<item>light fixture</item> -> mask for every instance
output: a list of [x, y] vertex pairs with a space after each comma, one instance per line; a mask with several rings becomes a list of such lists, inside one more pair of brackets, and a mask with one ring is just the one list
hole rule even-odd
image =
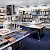
[[29, 6], [25, 6], [28, 8], [29, 8]]
[[37, 5], [34, 5], [34, 7], [37, 7]]
[[19, 8], [23, 8], [25, 7], [21, 7]]
[[42, 6], [48, 6], [46, 4], [42, 4]]
[[15, 2], [15, 1], [16, 0], [12, 1]]

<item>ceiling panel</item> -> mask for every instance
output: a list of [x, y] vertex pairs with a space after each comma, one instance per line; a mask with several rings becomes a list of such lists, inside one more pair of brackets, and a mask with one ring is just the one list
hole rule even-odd
[[50, 0], [43, 0], [45, 1], [41, 0], [38, 0], [38, 4], [50, 4]]
[[[34, 5], [45, 4], [50, 4], [50, 0], [43, 0], [45, 1], [41, 0], [0, 0], [0, 5], [12, 4], [21, 5]], [[15, 1], [15, 2], [14, 3], [14, 1]]]

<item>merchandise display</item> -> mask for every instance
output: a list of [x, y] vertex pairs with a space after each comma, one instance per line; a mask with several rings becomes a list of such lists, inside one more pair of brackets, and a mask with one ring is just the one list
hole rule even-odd
[[9, 43], [16, 41], [16, 39], [10, 36], [3, 38], [7, 40], [8, 40]]
[[15, 38], [18, 39], [22, 37], [22, 35], [16, 32], [19, 32], [17, 31], [11, 34], [10, 35], [10, 36]]
[[0, 29], [0, 35], [5, 34], [11, 31], [8, 29]]
[[19, 15], [22, 17], [18, 18], [23, 22], [32, 22], [32, 16], [27, 14], [23, 15]]
[[1, 47], [8, 44], [8, 41], [4, 39], [0, 38], [0, 47]]
[[46, 25], [44, 24], [36, 24], [36, 26], [40, 27], [44, 27]]
[[0, 30], [0, 33], [5, 34], [3, 33], [8, 33], [10, 31], [8, 30]]
[[2, 25], [3, 27], [3, 23], [6, 17], [6, 7], [5, 6], [1, 6], [0, 9], [0, 27]]
[[29, 31], [21, 30], [19, 30], [18, 33], [20, 33], [20, 34], [25, 36], [26, 35], [30, 32]]
[[17, 39], [21, 38], [23, 36], [21, 34], [17, 34], [17, 33], [11, 36]]
[[6, 22], [8, 23], [4, 23], [3, 27], [7, 29], [13, 29], [14, 28], [14, 24], [10, 23]]
[[[47, 28], [47, 29], [50, 28], [50, 1], [47, 0], [45, 1], [45, 0], [43, 1], [42, 0], [39, 0], [39, 1], [34, 1], [34, 0], [32, 0], [30, 1], [30, 0], [3, 0], [3, 1], [2, 0], [0, 1], [0, 50], [17, 50], [20, 49], [20, 47], [22, 47], [22, 45], [20, 46], [20, 44], [22, 44], [22, 43], [24, 44], [25, 43], [26, 44], [28, 43], [29, 44], [31, 42], [32, 43], [34, 42], [34, 45], [36, 45], [37, 44], [37, 47], [38, 49], [37, 50], [39, 50], [40, 48], [38, 48], [40, 46], [41, 47], [41, 45], [43, 41], [41, 42], [41, 36], [44, 36], [42, 35], [42, 32], [44, 35], [43, 31], [45, 32], [44, 29]], [[26, 38], [27, 37], [31, 39], [32, 38], [33, 39], [35, 37], [35, 39], [34, 40], [37, 38], [38, 39], [38, 41], [40, 41], [40, 42], [36, 42], [36, 44], [35, 43], [34, 41], [32, 41]], [[27, 43], [25, 43], [26, 41], [30, 41], [29, 43], [27, 42]], [[34, 49], [33, 50], [36, 48], [36, 47], [33, 46]], [[26, 38], [24, 41], [22, 39]], [[49, 46], [48, 44], [50, 43], [47, 43], [47, 46]], [[33, 48], [29, 47], [28, 48], [31, 48], [30, 50]], [[29, 37], [29, 35], [32, 35]], [[47, 25], [48, 27], [46, 27]], [[39, 43], [38, 45], [37, 43]], [[25, 47], [25, 45], [23, 45]], [[43, 50], [44, 47], [42, 49]], [[29, 50], [29, 49], [27, 49], [27, 50]], [[48, 23], [49, 23], [49, 26]], [[37, 36], [36, 33], [37, 33]], [[42, 45], [45, 46], [45, 45]], [[48, 47], [45, 47], [48, 48]], [[40, 43], [41, 42], [41, 44]], [[44, 44], [46, 44], [44, 43]], [[23, 50], [21, 49], [21, 50]], [[44, 4], [44, 5], [43, 5]], [[47, 31], [48, 31], [48, 30]], [[33, 35], [34, 34], [34, 35]], [[47, 35], [48, 36], [48, 35]], [[34, 36], [34, 37], [33, 36]], [[30, 38], [31, 37], [31, 38]], [[33, 38], [32, 37], [33, 37]], [[43, 37], [44, 38], [44, 37]], [[49, 38], [49, 37], [48, 37]], [[26, 40], [27, 39], [27, 40]], [[43, 39], [42, 39], [43, 40]], [[26, 41], [25, 41], [26, 40]], [[36, 41], [37, 41], [37, 40]], [[48, 41], [49, 41], [49, 40]], [[21, 43], [20, 43], [21, 42]], [[24, 42], [24, 43], [23, 42]], [[20, 47], [19, 46], [20, 46]], [[18, 47], [19, 47], [19, 48]], [[18, 48], [18, 49], [17, 48]], [[26, 49], [25, 50], [26, 50]]]

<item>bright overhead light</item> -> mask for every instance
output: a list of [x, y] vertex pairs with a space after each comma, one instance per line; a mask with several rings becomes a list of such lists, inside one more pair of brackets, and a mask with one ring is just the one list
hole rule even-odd
[[12, 1], [15, 2], [15, 1], [16, 0]]

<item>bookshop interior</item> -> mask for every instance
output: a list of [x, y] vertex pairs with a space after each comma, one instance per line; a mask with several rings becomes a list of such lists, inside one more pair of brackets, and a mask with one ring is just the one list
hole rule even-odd
[[50, 0], [43, 0], [45, 1], [41, 0], [0, 0], [0, 50], [50, 50]]

